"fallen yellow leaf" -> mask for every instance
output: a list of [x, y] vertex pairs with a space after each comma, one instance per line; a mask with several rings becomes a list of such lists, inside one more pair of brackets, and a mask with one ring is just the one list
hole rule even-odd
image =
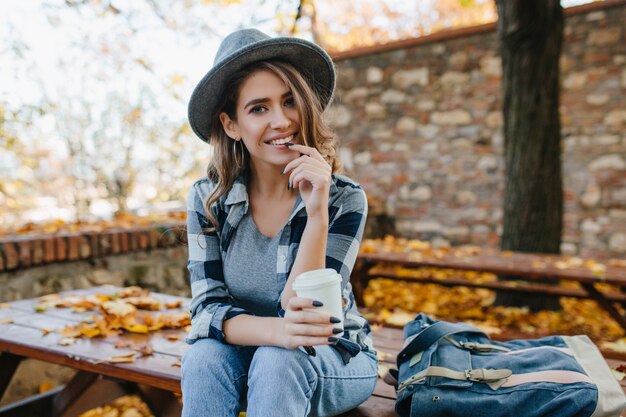
[[104, 362], [119, 363], [130, 363], [134, 362], [135, 357], [135, 353], [134, 352], [126, 355], [113, 356], [104, 360]]
[[101, 333], [100, 329], [91, 327], [85, 327], [81, 329], [81, 334], [82, 334], [90, 338], [92, 338], [101, 335]]
[[132, 323], [134, 324], [130, 324], [123, 327], [124, 329], [130, 332], [144, 334], [148, 333], [148, 328], [146, 325], [137, 323]]

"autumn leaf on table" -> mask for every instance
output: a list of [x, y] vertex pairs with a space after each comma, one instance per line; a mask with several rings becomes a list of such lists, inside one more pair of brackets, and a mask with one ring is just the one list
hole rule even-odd
[[124, 355], [113, 356], [103, 360], [95, 362], [96, 363], [108, 362], [113, 363], [130, 363], [134, 362], [136, 354], [137, 353], [134, 352]]
[[0, 324], [12, 324], [14, 323], [14, 319], [6, 318], [8, 319], [0, 319]]
[[58, 344], [62, 346], [68, 346], [73, 344], [77, 341], [76, 340], [75, 338], [67, 337], [60, 340], [59, 340]]
[[183, 300], [176, 300], [178, 301], [168, 302], [164, 306], [168, 309], [175, 309], [181, 307]]
[[162, 305], [160, 301], [155, 298], [151, 296], [140, 296], [138, 297], [134, 296], [126, 297], [122, 300], [127, 303], [133, 305], [138, 309], [145, 310], [160, 310]]
[[122, 300], [115, 300], [111, 301], [108, 301], [102, 304], [101, 308], [106, 314], [115, 315], [113, 316], [123, 317], [133, 313], [137, 310], [136, 307], [131, 304], [129, 304]]
[[42, 313], [48, 310], [49, 306], [42, 304], [38, 304], [33, 306], [33, 310], [38, 313]]
[[150, 291], [146, 289], [144, 289], [138, 286], [130, 286], [122, 289], [118, 294], [121, 298], [136, 297], [146, 297], [150, 295]]
[[128, 331], [134, 333], [147, 334], [148, 332], [148, 328], [149, 327], [144, 324], [136, 323], [130, 323], [132, 324], [125, 325], [123, 328]]
[[81, 333], [89, 338], [93, 338], [94, 337], [99, 336], [102, 334], [99, 328], [93, 327], [86, 327], [88, 326], [84, 327], [80, 330]]

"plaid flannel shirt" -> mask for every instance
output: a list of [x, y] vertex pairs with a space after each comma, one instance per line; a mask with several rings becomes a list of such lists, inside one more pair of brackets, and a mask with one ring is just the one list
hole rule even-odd
[[[188, 268], [190, 272], [192, 298], [190, 309], [192, 326], [186, 342], [190, 344], [201, 338], [213, 338], [223, 341], [223, 322], [240, 314], [253, 314], [237, 306], [225, 283], [222, 266], [222, 262], [228, 249], [231, 238], [240, 221], [249, 209], [248, 195], [245, 183], [238, 177], [231, 190], [212, 205], [211, 210], [219, 224], [217, 230], [210, 232], [205, 231], [212, 226], [205, 213], [204, 205], [215, 186], [206, 176], [193, 185], [188, 195], [187, 226], [189, 251]], [[344, 335], [333, 345], [346, 363], [362, 350], [374, 351], [369, 324], [358, 312], [349, 278], [357, 256], [364, 228], [367, 212], [367, 202], [365, 194], [360, 186], [345, 176], [333, 175], [329, 195], [329, 228], [326, 259], [326, 267], [334, 269], [342, 275], [342, 295], [346, 303], [344, 307]], [[277, 257], [277, 271], [279, 282], [286, 283], [295, 259], [307, 219], [306, 209], [299, 195], [295, 206], [280, 236]], [[279, 297], [277, 301], [277, 316], [283, 316]], [[315, 353], [308, 349], [309, 354]]]

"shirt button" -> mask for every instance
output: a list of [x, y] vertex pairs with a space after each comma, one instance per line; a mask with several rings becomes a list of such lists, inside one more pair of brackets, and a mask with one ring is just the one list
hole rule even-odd
[[280, 259], [281, 259], [282, 262], [285, 262], [286, 261], [286, 257], [285, 255], [281, 255]]

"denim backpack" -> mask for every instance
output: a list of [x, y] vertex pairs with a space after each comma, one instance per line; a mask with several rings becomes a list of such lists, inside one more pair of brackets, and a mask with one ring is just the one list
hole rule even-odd
[[587, 336], [555, 336], [532, 340], [515, 340], [507, 342], [493, 342], [482, 330], [466, 324], [437, 321], [422, 313], [404, 327], [404, 346], [397, 358], [397, 390], [396, 411], [400, 417], [502, 416], [539, 417], [581, 417], [620, 416], [626, 404], [624, 393], [599, 351]]

